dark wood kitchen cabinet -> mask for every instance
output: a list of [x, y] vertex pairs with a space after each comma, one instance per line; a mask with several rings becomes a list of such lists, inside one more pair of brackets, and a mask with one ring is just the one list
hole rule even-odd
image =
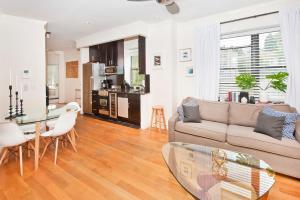
[[107, 46], [106, 44], [102, 44], [100, 45], [99, 46], [98, 50], [99, 58], [99, 62], [101, 63], [105, 63], [106, 65], [107, 57]]
[[99, 100], [98, 91], [94, 90], [92, 92], [92, 113], [96, 114], [95, 115], [99, 114]]
[[129, 123], [140, 126], [141, 117], [140, 100], [140, 95], [138, 94], [128, 94], [128, 111]]
[[117, 60], [118, 62], [118, 52], [117, 54], [118, 50], [117, 43], [116, 41], [114, 42], [107, 43], [107, 56], [106, 65], [109, 66], [116, 66], [118, 65]]
[[115, 42], [111, 42], [98, 45], [92, 46], [89, 48], [90, 58], [90, 62], [96, 62], [105, 63], [107, 67], [108, 66], [117, 66], [118, 64], [118, 41], [113, 41]]
[[146, 74], [146, 38], [142, 36], [140, 36], [138, 37], [138, 41], [139, 57], [139, 74]]
[[96, 45], [89, 47], [89, 58], [90, 62], [99, 62], [100, 58], [99, 57], [99, 45]]

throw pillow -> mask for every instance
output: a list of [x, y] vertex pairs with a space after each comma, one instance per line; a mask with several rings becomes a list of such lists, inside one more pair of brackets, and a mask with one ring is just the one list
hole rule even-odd
[[282, 132], [285, 120], [285, 117], [276, 117], [265, 114], [262, 112], [260, 112], [258, 117], [256, 126], [254, 130], [256, 132], [268, 135], [276, 139], [281, 140], [282, 138]]
[[200, 113], [199, 109], [199, 105], [185, 105], [184, 103], [183, 108], [184, 117], [183, 122], [192, 122], [201, 123]]
[[199, 105], [198, 100], [194, 98], [188, 97], [190, 98], [187, 98], [183, 100], [181, 105], [177, 108], [177, 111], [179, 115], [179, 121], [183, 121], [184, 117], [183, 108], [182, 104], [183, 105], [191, 106], [194, 105], [194, 106]]
[[288, 138], [294, 140], [295, 140], [294, 131], [295, 133], [295, 125], [297, 118], [298, 120], [299, 114], [297, 113], [289, 113], [277, 111], [273, 109], [272, 108], [267, 106], [263, 109], [263, 113], [271, 116], [278, 117], [285, 117], [285, 119], [284, 126], [282, 131], [283, 135], [283, 137]]

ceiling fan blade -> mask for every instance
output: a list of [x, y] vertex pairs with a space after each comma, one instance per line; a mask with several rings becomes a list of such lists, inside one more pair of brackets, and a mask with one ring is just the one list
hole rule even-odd
[[151, 0], [126, 0], [129, 1], [138, 2], [149, 1], [153, 1]]
[[180, 9], [178, 5], [174, 2], [170, 3], [172, 4], [166, 5], [166, 7], [169, 13], [174, 14], [178, 14], [180, 11]]

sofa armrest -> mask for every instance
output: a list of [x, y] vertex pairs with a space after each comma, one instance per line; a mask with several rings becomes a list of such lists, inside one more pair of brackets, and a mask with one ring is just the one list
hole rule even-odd
[[179, 118], [179, 114], [177, 112], [175, 113], [174, 113], [172, 117], [168, 120], [168, 125], [169, 131], [168, 129], [169, 136], [168, 138], [169, 142], [174, 142], [175, 140], [175, 132], [174, 134], [175, 128], [176, 122], [177, 122]]
[[296, 126], [295, 135], [296, 139], [300, 144], [300, 120], [299, 118], [296, 122]]

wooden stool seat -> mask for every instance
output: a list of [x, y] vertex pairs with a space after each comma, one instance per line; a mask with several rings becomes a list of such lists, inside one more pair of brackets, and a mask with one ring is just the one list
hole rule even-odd
[[162, 127], [165, 131], [167, 129], [165, 117], [164, 111], [164, 107], [160, 105], [156, 105], [152, 107], [152, 111], [151, 124], [151, 128], [153, 127], [157, 128], [161, 131]]

